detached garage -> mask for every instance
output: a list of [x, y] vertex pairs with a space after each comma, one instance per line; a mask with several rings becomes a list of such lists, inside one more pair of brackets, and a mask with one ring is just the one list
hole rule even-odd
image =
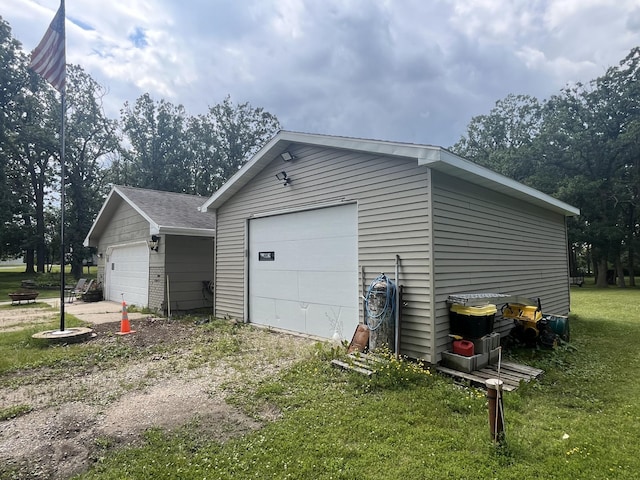
[[98, 260], [98, 280], [103, 286], [104, 299], [119, 302], [123, 299], [129, 304], [158, 311], [182, 311], [211, 307], [213, 303], [212, 287], [213, 283], [214, 216], [198, 210], [206, 198], [196, 196], [114, 185], [84, 242], [85, 246], [96, 247]]
[[370, 282], [382, 273], [394, 273], [395, 258], [399, 257], [399, 281], [404, 290], [399, 353], [437, 364], [449, 344], [448, 295], [482, 291], [540, 298], [546, 310], [562, 315], [569, 312], [569, 272], [565, 218], [580, 213], [574, 207], [468, 161], [439, 147], [281, 131], [200, 208], [202, 212], [215, 214], [214, 315], [330, 338], [337, 332], [344, 339], [350, 339], [358, 323], [363, 320], [362, 296]]

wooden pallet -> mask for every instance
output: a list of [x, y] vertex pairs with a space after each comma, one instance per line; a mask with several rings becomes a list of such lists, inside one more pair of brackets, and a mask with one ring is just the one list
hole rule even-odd
[[351, 354], [347, 355], [347, 361], [343, 361], [336, 359], [332, 360], [332, 365], [346, 370], [350, 370], [368, 376], [373, 375], [378, 366], [383, 362], [387, 361], [374, 355], [359, 353], [356, 354]]
[[473, 371], [468, 373], [441, 366], [437, 366], [437, 371], [455, 378], [468, 381], [475, 386], [486, 387], [485, 381], [491, 378], [498, 378], [503, 381], [503, 391], [514, 391], [519, 387], [521, 382], [529, 383], [532, 380], [540, 378], [544, 374], [543, 370], [538, 369], [524, 365], [508, 362], [502, 362], [499, 374], [497, 364], [490, 365], [482, 369]]

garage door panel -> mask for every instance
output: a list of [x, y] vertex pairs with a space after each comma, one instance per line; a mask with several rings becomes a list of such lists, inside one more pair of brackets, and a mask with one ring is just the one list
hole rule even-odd
[[310, 304], [307, 312], [306, 333], [317, 336], [327, 338], [331, 338], [336, 330], [342, 339], [351, 339], [358, 324], [353, 322], [354, 317], [357, 319], [358, 313], [357, 309], [351, 308], [330, 306], [318, 304]]
[[339, 272], [350, 272], [355, 269], [357, 270], [357, 250], [354, 248], [348, 248], [347, 245], [354, 244], [358, 241], [355, 236], [349, 237], [342, 236], [337, 238], [319, 239], [314, 239], [298, 245], [296, 268], [304, 270], [315, 270], [319, 271], [328, 269]]
[[297, 299], [298, 295], [298, 272], [292, 271], [257, 271], [253, 273], [250, 283], [250, 295], [254, 295], [277, 299]]
[[343, 272], [307, 272], [303, 271], [299, 272], [298, 287], [299, 291], [298, 293], [300, 301], [315, 303], [340, 306], [352, 306], [354, 303], [354, 298], [358, 298], [358, 292], [357, 285], [352, 282], [350, 277], [340, 274]]
[[297, 301], [289, 300], [276, 300], [276, 316], [274, 324], [272, 326], [292, 331], [302, 332], [306, 331], [306, 311], [308, 306]]
[[[342, 338], [350, 338], [358, 323], [357, 222], [357, 206], [353, 204], [255, 219], [249, 222], [249, 317], [253, 322], [329, 338], [333, 335], [335, 318], [339, 317]], [[274, 261], [259, 261], [259, 252], [274, 252]], [[274, 315], [267, 307], [268, 299], [273, 299]]]
[[[261, 241], [277, 243], [288, 240], [305, 240], [317, 238], [330, 238], [347, 234], [357, 234], [357, 224], [345, 215], [335, 215], [336, 209], [348, 209], [352, 206], [355, 211], [355, 204], [341, 207], [336, 207], [262, 218], [252, 220], [252, 234]], [[307, 224], [311, 228], [304, 228]], [[320, 225], [321, 229], [315, 228]]]
[[[261, 319], [262, 321], [253, 323], [258, 323], [270, 325], [274, 323], [276, 319], [276, 308], [275, 306], [276, 300], [271, 298], [257, 297], [252, 297], [252, 314], [257, 318]], [[253, 321], [252, 319], [249, 320]]]

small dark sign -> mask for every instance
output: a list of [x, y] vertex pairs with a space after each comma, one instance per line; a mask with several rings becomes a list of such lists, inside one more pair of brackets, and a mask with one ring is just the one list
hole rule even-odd
[[258, 260], [261, 261], [274, 261], [275, 259], [275, 252], [271, 251], [272, 252], [259, 252], [258, 256]]

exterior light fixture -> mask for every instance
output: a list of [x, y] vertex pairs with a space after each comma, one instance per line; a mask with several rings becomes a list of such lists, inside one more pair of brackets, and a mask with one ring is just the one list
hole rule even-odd
[[148, 242], [149, 247], [151, 251], [158, 251], [159, 247], [160, 236], [154, 234]]
[[295, 158], [290, 152], [286, 151], [280, 154], [281, 157], [284, 162], [288, 162], [295, 159]]
[[286, 172], [284, 171], [281, 172], [276, 174], [276, 178], [280, 181], [282, 181], [284, 186], [286, 186], [290, 184], [291, 183], [291, 179], [288, 177]]

